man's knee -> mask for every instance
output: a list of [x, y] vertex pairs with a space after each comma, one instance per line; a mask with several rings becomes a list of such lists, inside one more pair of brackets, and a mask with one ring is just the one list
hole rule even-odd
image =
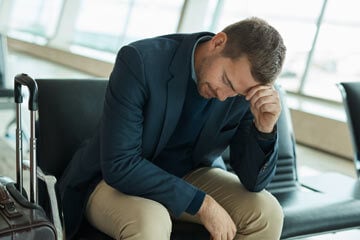
[[89, 198], [86, 210], [86, 216], [88, 220], [92, 225], [113, 238], [118, 239], [154, 239], [158, 240], [163, 239], [169, 239], [172, 227], [170, 216], [166, 208], [161, 204], [155, 201], [139, 197], [124, 194], [111, 187], [103, 181], [98, 184], [98, 185]]
[[262, 215], [260, 217], [264, 219], [265, 220], [280, 221], [281, 225], [282, 224], [284, 215], [283, 216], [283, 211], [277, 199], [267, 191], [263, 191], [259, 193], [257, 193], [257, 197], [256, 197], [254, 202], [255, 206], [255, 211]]
[[[250, 193], [252, 195], [247, 203], [249, 205], [246, 212], [242, 211], [237, 211], [234, 208], [234, 213], [231, 214], [235, 223], [238, 227], [238, 231], [243, 233], [246, 235], [251, 234], [255, 232], [268, 232], [267, 234], [276, 236], [280, 234], [282, 229], [283, 221], [283, 217], [284, 217], [282, 208], [276, 198], [266, 191], [263, 191], [258, 193]], [[270, 239], [277, 239], [275, 238], [267, 238]]]
[[[135, 215], [138, 220], [136, 224], [139, 231], [143, 233], [145, 237], [152, 235], [159, 236], [153, 239], [169, 239], [172, 227], [172, 222], [169, 213], [165, 207], [159, 203], [155, 202], [152, 206], [148, 207], [142, 211], [140, 211]], [[168, 238], [161, 238], [165, 236]], [[149, 237], [145, 239], [150, 239]]]
[[149, 204], [144, 208], [139, 209], [133, 212], [133, 220], [124, 226], [123, 224], [118, 224], [121, 225], [117, 229], [117, 234], [118, 239], [126, 239], [132, 237], [134, 237], [130, 239], [150, 239], [148, 240], [170, 239], [170, 237], [172, 226], [172, 222], [169, 214], [166, 208], [157, 202], [153, 202], [153, 204]]

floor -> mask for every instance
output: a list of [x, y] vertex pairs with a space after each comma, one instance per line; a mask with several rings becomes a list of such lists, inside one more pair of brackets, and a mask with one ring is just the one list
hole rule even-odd
[[[300, 145], [297, 145], [297, 150], [299, 177], [314, 176], [323, 172], [332, 172], [336, 171], [355, 178], [355, 172], [351, 161], [334, 156]], [[35, 78], [57, 77], [60, 78], [73, 77], [85, 78], [90, 76], [65, 67], [52, 64], [49, 63], [40, 59], [35, 59], [26, 55], [17, 53], [9, 53], [9, 62], [8, 66], [9, 70], [8, 76], [12, 79], [16, 74], [24, 72]], [[303, 240], [360, 240], [360, 230], [351, 230], [349, 231], [339, 232], [335, 234], [327, 234], [319, 236], [304, 238]], [[14, 113], [12, 109], [2, 109], [0, 106], [0, 136], [4, 136], [6, 124], [14, 118]], [[10, 137], [8, 142], [14, 147], [14, 143], [12, 133], [14, 131], [13, 127], [10, 131]], [[0, 175], [9, 174], [3, 172], [5, 166], [0, 163]], [[12, 80], [10, 80], [11, 84], [9, 82], [8, 86], [12, 86]], [[27, 115], [23, 113], [24, 118]], [[0, 152], [1, 157], [2, 152]]]

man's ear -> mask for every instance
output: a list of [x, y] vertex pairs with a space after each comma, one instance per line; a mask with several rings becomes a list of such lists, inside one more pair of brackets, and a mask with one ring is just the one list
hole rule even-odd
[[227, 39], [227, 34], [224, 32], [220, 32], [216, 34], [212, 39], [212, 44], [214, 48], [218, 48], [220, 47], [221, 49], [225, 47]]

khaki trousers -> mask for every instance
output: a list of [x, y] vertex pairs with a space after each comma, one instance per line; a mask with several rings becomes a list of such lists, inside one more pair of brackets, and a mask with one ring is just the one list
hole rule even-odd
[[[276, 240], [280, 238], [283, 221], [283, 212], [277, 200], [268, 192], [264, 190], [258, 193], [253, 193], [246, 190], [241, 184], [237, 176], [233, 174], [217, 168], [200, 168], [184, 177], [185, 180], [201, 189], [214, 198], [229, 213], [237, 227], [237, 233], [235, 239], [250, 240]], [[166, 208], [161, 204], [152, 200], [124, 194], [112, 188], [102, 180], [97, 186], [89, 198], [86, 209], [86, 216], [89, 222], [95, 227], [115, 239], [138, 240], [136, 239], [157, 240], [166, 240], [170, 239], [172, 224], [170, 215]], [[181, 216], [179, 220], [201, 223], [197, 217], [186, 213]]]

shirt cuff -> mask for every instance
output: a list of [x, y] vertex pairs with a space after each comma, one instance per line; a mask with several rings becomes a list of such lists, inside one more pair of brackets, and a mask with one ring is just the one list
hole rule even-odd
[[276, 141], [277, 129], [277, 125], [275, 125], [273, 131], [270, 133], [265, 133], [261, 132], [253, 125], [257, 141], [260, 147], [265, 154], [266, 155], [272, 152], [274, 145]]
[[186, 210], [186, 212], [192, 215], [195, 215], [199, 210], [204, 200], [206, 193], [200, 190], [198, 190], [195, 195], [193, 199], [189, 205]]
[[269, 133], [260, 132], [256, 127], [254, 123], [253, 126], [254, 128], [258, 139], [264, 141], [268, 141], [275, 140], [276, 135], [277, 131], [277, 125], [275, 125], [273, 131]]

